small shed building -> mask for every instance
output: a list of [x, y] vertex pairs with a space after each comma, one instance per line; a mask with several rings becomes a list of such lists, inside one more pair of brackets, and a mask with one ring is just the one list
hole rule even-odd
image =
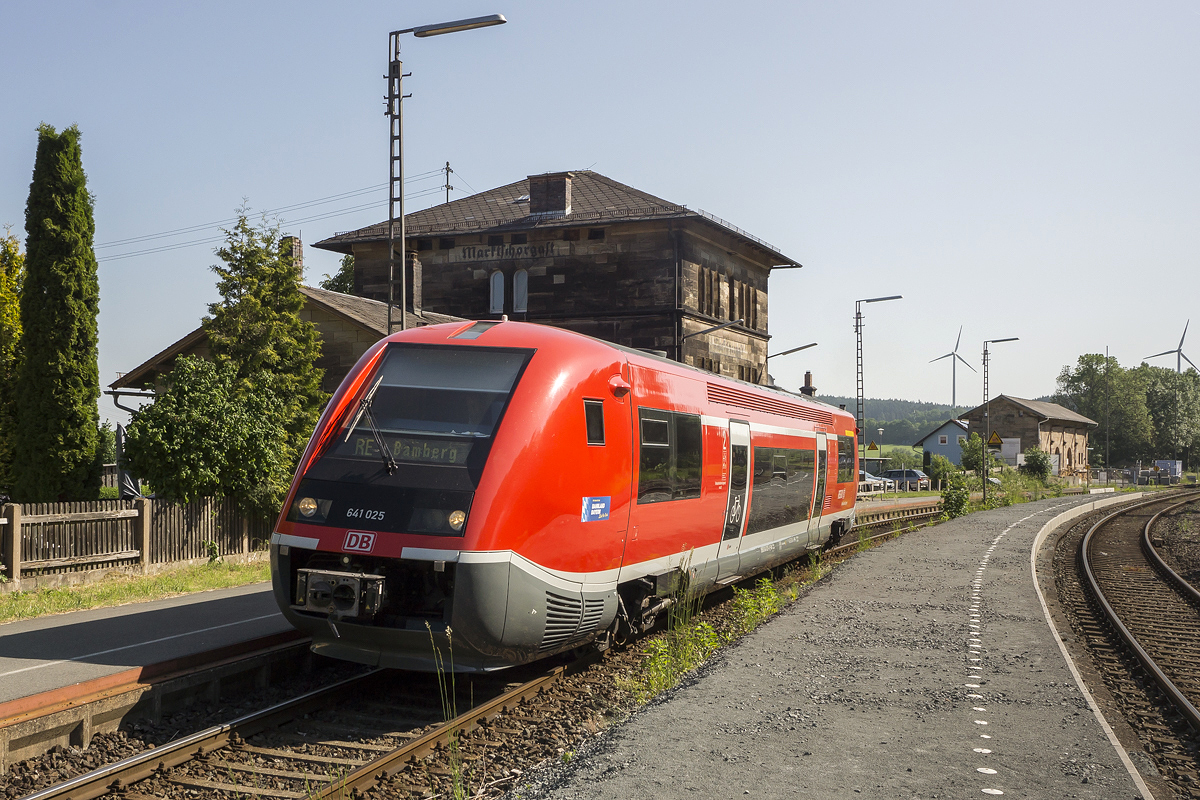
[[922, 447], [924, 452], [923, 466], [926, 471], [930, 468], [932, 455], [942, 455], [956, 465], [961, 465], [962, 452], [960, 443], [966, 440], [969, 435], [967, 423], [960, 420], [951, 419], [941, 424], [912, 445], [914, 447]]
[[968, 422], [968, 432], [987, 438], [988, 431], [997, 432], [1001, 439], [1020, 439], [1019, 452], [1036, 447], [1057, 458], [1060, 476], [1076, 478], [1086, 475], [1088, 467], [1088, 441], [1091, 428], [1096, 427], [1098, 423], [1058, 404], [1001, 395], [959, 417]]

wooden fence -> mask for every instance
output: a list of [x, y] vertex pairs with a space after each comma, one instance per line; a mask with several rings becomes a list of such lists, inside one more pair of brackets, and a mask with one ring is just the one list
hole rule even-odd
[[33, 581], [38, 585], [48, 583], [69, 583], [73, 574], [120, 568], [143, 573], [160, 566], [206, 559], [215, 554], [222, 557], [243, 556], [265, 549], [274, 520], [247, 516], [227, 498], [203, 498], [184, 505], [142, 498], [131, 500], [107, 500], [73, 503], [35, 504], [6, 504], [0, 512], [0, 549], [6, 582], [0, 588], [20, 588], [31, 580], [62, 576], [58, 579]]

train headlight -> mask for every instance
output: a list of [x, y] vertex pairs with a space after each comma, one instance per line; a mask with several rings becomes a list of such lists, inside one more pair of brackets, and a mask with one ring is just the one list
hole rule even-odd
[[450, 513], [448, 517], [448, 522], [451, 528], [456, 531], [461, 531], [465, 523], [466, 515], [464, 511], [460, 510], [455, 510]]
[[305, 517], [311, 517], [318, 511], [318, 503], [314, 498], [306, 497], [300, 500], [297, 507], [300, 513]]

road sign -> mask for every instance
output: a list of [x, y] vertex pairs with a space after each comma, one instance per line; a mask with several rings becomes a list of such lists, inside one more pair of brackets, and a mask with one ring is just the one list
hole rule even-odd
[[1000, 447], [1003, 443], [1000, 436], [999, 437], [998, 432], [993, 431], [987, 443], [989, 447]]
[[874, 441], [871, 441], [867, 448], [868, 451], [874, 450], [878, 450], [879, 449], [877, 445]]

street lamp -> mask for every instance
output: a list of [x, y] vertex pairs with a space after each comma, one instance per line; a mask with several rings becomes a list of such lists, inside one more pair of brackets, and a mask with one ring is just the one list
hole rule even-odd
[[781, 353], [769, 354], [765, 357], [768, 359], [775, 357], [780, 357], [811, 348], [817, 346], [818, 343], [816, 342], [808, 344], [802, 346], [790, 349]]
[[[400, 262], [400, 329], [406, 330], [407, 274], [405, 260], [405, 235], [403, 189], [403, 149], [402, 80], [405, 75], [400, 58], [400, 36], [409, 33], [421, 38], [503, 24], [507, 21], [502, 14], [471, 18], [393, 31], [389, 35], [388, 93], [386, 97], [386, 115], [389, 119], [389, 209], [388, 232], [388, 290], [387, 335], [392, 334], [396, 261]], [[399, 258], [396, 252], [397, 222], [399, 238]]]
[[[856, 300], [855, 322], [857, 363], [856, 430], [860, 440], [858, 447], [862, 448], [861, 433], [863, 432], [864, 418], [863, 358], [862, 337], [862, 320], [861, 305], [865, 303], [874, 303], [902, 299], [901, 295], [890, 296]], [[862, 455], [865, 457], [865, 450]]]
[[985, 340], [983, 354], [983, 378], [984, 400], [984, 411], [986, 435], [981, 443], [981, 465], [983, 501], [986, 506], [989, 471], [987, 467], [987, 452], [988, 440], [991, 436], [990, 423], [988, 387], [988, 371], [989, 355], [988, 344], [995, 343], [1017, 341], [1020, 337], [1009, 337], [999, 339]]

